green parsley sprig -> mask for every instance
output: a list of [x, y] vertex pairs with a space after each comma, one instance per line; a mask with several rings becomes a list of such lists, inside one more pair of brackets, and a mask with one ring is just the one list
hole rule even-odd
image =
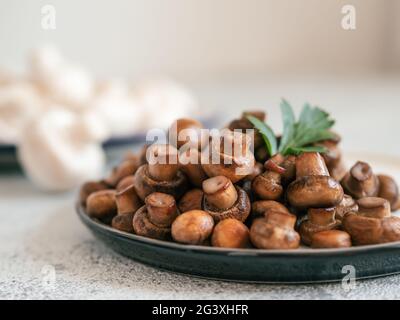
[[261, 134], [265, 143], [268, 152], [270, 156], [280, 153], [284, 156], [291, 155], [297, 155], [306, 152], [317, 152], [322, 153], [326, 152], [326, 148], [322, 146], [314, 146], [315, 143], [335, 138], [335, 134], [328, 129], [333, 127], [335, 122], [328, 113], [318, 107], [306, 103], [303, 107], [297, 122], [292, 106], [283, 98], [280, 105], [283, 123], [283, 133], [278, 147], [278, 140], [272, 129], [267, 124], [253, 116], [249, 115], [247, 118]]

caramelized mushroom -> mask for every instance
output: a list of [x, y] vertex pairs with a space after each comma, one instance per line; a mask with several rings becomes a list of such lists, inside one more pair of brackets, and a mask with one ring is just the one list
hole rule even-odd
[[202, 208], [203, 194], [204, 194], [202, 190], [200, 189], [192, 189], [185, 193], [180, 200], [178, 204], [179, 209], [182, 213], [193, 210], [201, 210]]
[[252, 217], [257, 218], [255, 217], [260, 217], [264, 216], [271, 210], [285, 213], [290, 214], [289, 210], [282, 204], [276, 201], [268, 200], [259, 200], [261, 201], [256, 201], [252, 203]]
[[337, 181], [330, 177], [324, 161], [319, 153], [303, 153], [296, 158], [296, 180], [289, 185], [287, 189], [287, 198], [290, 204], [296, 208], [302, 209], [307, 208], [318, 208], [331, 207], [335, 206], [341, 202], [344, 196], [343, 189]]
[[141, 207], [135, 214], [133, 220], [133, 228], [136, 234], [155, 239], [166, 240], [170, 239], [171, 231], [171, 224], [177, 215], [177, 211], [175, 201], [173, 197], [167, 194], [159, 193], [151, 193], [145, 200], [146, 205]]
[[114, 228], [121, 231], [130, 233], [134, 233], [133, 224], [133, 220], [134, 214], [135, 213], [131, 212], [129, 213], [120, 215], [116, 215], [112, 220], [111, 225]]
[[346, 193], [352, 196], [353, 198], [358, 199], [365, 197], [377, 196], [379, 191], [379, 181], [378, 177], [374, 174], [370, 165], [364, 162], [358, 162], [356, 163], [344, 177], [341, 182], [344, 189]]
[[135, 160], [130, 159], [132, 160], [125, 160], [119, 165], [113, 169], [111, 174], [105, 180], [105, 182], [109, 185], [113, 187], [116, 187], [121, 180], [126, 177], [135, 174], [139, 166], [138, 162], [139, 161]]
[[245, 191], [239, 187], [235, 187], [229, 179], [223, 176], [217, 176], [203, 181], [203, 189], [204, 193], [203, 202], [203, 209], [209, 213], [214, 219], [217, 222], [224, 219], [230, 218], [234, 218], [244, 222], [247, 218], [251, 209], [250, 201]]
[[224, 131], [220, 138], [218, 139], [213, 138], [207, 147], [203, 151], [201, 157], [201, 161], [203, 169], [208, 176], [212, 177], [221, 175], [226, 177], [235, 183], [252, 173], [255, 162], [254, 155], [250, 149], [250, 141], [248, 135], [237, 132]]
[[379, 185], [379, 187], [378, 196], [385, 199], [389, 201], [389, 202], [393, 212], [394, 210], [397, 202], [399, 198], [399, 191], [398, 186], [396, 182], [392, 177], [385, 175], [378, 175]]
[[158, 192], [170, 194], [178, 199], [184, 194], [188, 187], [188, 182], [186, 176], [178, 169], [177, 150], [173, 147], [169, 145], [152, 145], [148, 150], [151, 160], [148, 164], [142, 165], [135, 174], [134, 179], [134, 186], [139, 197], [144, 200], [146, 196], [154, 192]]
[[121, 191], [134, 184], [134, 175], [129, 175], [124, 178], [117, 184], [116, 189], [117, 192]]
[[233, 248], [246, 248], [250, 247], [249, 230], [242, 222], [236, 219], [229, 218], [219, 222], [215, 227], [212, 235], [211, 240], [212, 246], [216, 247]]
[[358, 210], [358, 206], [356, 202], [352, 197], [348, 195], [344, 195], [343, 199], [340, 203], [340, 204], [336, 206], [335, 213], [335, 219], [341, 221], [346, 214], [350, 212], [357, 212]]
[[196, 149], [190, 148], [180, 154], [179, 157], [180, 168], [183, 173], [187, 176], [189, 181], [193, 186], [198, 187], [202, 187], [202, 182], [208, 178], [202, 167], [201, 162], [201, 156], [200, 152]]
[[212, 217], [206, 212], [201, 210], [193, 210], [184, 213], [178, 216], [173, 223], [171, 230], [173, 239], [177, 242], [187, 244], [199, 245], [204, 243], [208, 239], [211, 234], [213, 230], [214, 225], [214, 221]]
[[391, 216], [390, 208], [390, 204], [389, 203], [386, 199], [375, 197], [367, 197], [357, 200], [358, 208], [358, 215], [362, 216], [375, 218], [382, 219], [382, 218]]
[[94, 192], [102, 190], [109, 189], [108, 185], [102, 181], [91, 181], [84, 183], [81, 187], [79, 193], [79, 199], [80, 203], [82, 206], [86, 206], [86, 203], [88, 196]]
[[343, 224], [344, 230], [348, 232], [351, 236], [352, 240], [355, 245], [363, 245], [376, 244], [396, 241], [400, 241], [400, 218], [398, 217], [392, 216], [381, 219], [352, 214], [347, 214], [343, 220]]
[[86, 204], [86, 210], [87, 214], [91, 217], [96, 218], [108, 224], [117, 213], [116, 197], [115, 199], [116, 194], [115, 190], [109, 190], [102, 190], [91, 193], [87, 199]]
[[115, 198], [118, 211], [118, 215], [133, 213], [137, 211], [142, 205], [142, 203], [137, 194], [133, 185], [129, 186], [123, 190], [116, 193]]
[[351, 239], [350, 235], [346, 232], [338, 230], [328, 230], [324, 231], [318, 232], [312, 235], [311, 244], [311, 248], [334, 248], [351, 247]]
[[295, 249], [299, 247], [300, 241], [300, 235], [293, 229], [296, 221], [296, 216], [287, 213], [276, 211], [269, 211], [265, 218], [259, 218], [254, 220], [250, 230], [250, 238], [253, 245], [260, 249]]
[[[231, 121], [228, 127], [231, 131], [238, 130], [242, 130], [244, 134], [246, 129], [254, 129], [254, 127], [252, 123], [247, 119], [247, 116], [253, 116], [262, 121], [265, 121], [266, 114], [262, 111], [246, 111], [244, 112], [243, 112], [241, 117], [242, 118]], [[263, 139], [260, 133], [256, 130], [254, 130], [254, 141], [253, 143], [254, 149], [256, 149], [264, 144]]]
[[335, 208], [318, 208], [320, 209], [309, 208], [307, 215], [308, 219], [304, 220], [300, 225], [299, 230], [301, 237], [302, 242], [307, 245], [310, 245], [313, 235], [318, 232], [335, 229], [340, 225], [339, 221], [335, 220]]
[[266, 171], [259, 175], [253, 180], [252, 185], [252, 190], [257, 197], [264, 200], [277, 200], [282, 197], [283, 191], [283, 187], [281, 183], [281, 176], [279, 173], [271, 171]]
[[177, 147], [178, 149], [185, 145], [185, 146], [189, 146], [197, 149], [201, 149], [202, 143], [201, 128], [202, 130], [203, 126], [199, 121], [193, 119], [185, 118], [175, 120], [169, 129], [169, 143]]

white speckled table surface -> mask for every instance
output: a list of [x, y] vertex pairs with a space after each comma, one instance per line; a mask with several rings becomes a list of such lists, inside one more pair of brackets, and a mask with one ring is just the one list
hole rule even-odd
[[[284, 285], [247, 284], [223, 282], [195, 278], [155, 269], [120, 256], [95, 239], [89, 231], [83, 226], [74, 212], [74, 192], [63, 194], [46, 194], [35, 189], [22, 175], [8, 174], [0, 174], [0, 299], [372, 299], [400, 299], [400, 275], [356, 282], [355, 288], [349, 291], [344, 290], [340, 284]], [[337, 111], [339, 119], [353, 119], [361, 129], [354, 131], [342, 121], [340, 125], [349, 136], [353, 132], [353, 139], [344, 143], [347, 148], [357, 146], [359, 151], [372, 150], [381, 152], [391, 148], [391, 154], [400, 155], [397, 140], [400, 135], [399, 128], [393, 127], [399, 118], [400, 113], [397, 105], [400, 101], [399, 81], [389, 82], [369, 82], [351, 92], [336, 86], [334, 92], [328, 89], [328, 81], [324, 85], [313, 83], [294, 89], [294, 85], [283, 88], [294, 101], [302, 101], [302, 96], [311, 97], [316, 96], [317, 102], [328, 101], [330, 105], [338, 104], [342, 107], [329, 109], [334, 113]], [[240, 107], [251, 105], [264, 106], [262, 92], [266, 92], [267, 97], [266, 101], [278, 101], [282, 87], [273, 89], [265, 82], [254, 89], [244, 88], [242, 94], [238, 93], [234, 85], [228, 88], [224, 86], [216, 93], [209, 87], [194, 87], [207, 102], [214, 101], [221, 105], [232, 105], [232, 114]], [[374, 121], [379, 123], [373, 128], [378, 128], [378, 135], [367, 132], [362, 133], [371, 136], [369, 142], [357, 135], [360, 131], [369, 128]], [[55, 282], [48, 283], [49, 267], [55, 271]], [[385, 101], [378, 113], [374, 102]], [[391, 116], [382, 115], [384, 106], [389, 109]], [[359, 113], [363, 113], [363, 118], [356, 118]], [[375, 94], [371, 94], [371, 88], [376, 88]], [[355, 109], [350, 109], [351, 100]], [[376, 148], [370, 145], [376, 143]]]

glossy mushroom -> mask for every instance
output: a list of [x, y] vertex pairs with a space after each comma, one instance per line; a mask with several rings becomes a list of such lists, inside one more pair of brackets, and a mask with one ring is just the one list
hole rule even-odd
[[252, 203], [252, 216], [253, 218], [265, 216], [268, 212], [269, 211], [276, 211], [285, 213], [290, 214], [290, 213], [286, 206], [283, 205], [283, 204], [276, 201], [268, 200], [259, 200], [261, 201], [256, 201]]
[[118, 230], [129, 233], [134, 233], [133, 224], [133, 220], [134, 214], [135, 213], [131, 212], [130, 213], [122, 214], [117, 215], [112, 219], [111, 224], [112, 227]]
[[217, 222], [224, 219], [230, 218], [234, 218], [244, 222], [250, 214], [251, 206], [250, 201], [245, 191], [237, 186], [235, 187], [229, 179], [224, 176], [217, 176], [203, 181], [203, 190], [204, 194], [203, 201], [203, 209], [209, 213], [214, 219]]
[[299, 247], [300, 243], [300, 236], [294, 229], [296, 220], [296, 216], [282, 212], [276, 211], [269, 211], [266, 217], [255, 219], [250, 229], [250, 238], [253, 245], [260, 249], [295, 249]]
[[189, 181], [193, 186], [198, 187], [202, 187], [202, 182], [208, 178], [208, 177], [203, 168], [201, 164], [201, 154], [198, 150], [194, 148], [190, 148], [185, 151], [181, 152], [179, 156], [179, 162], [181, 171], [186, 175]]
[[265, 121], [266, 116], [265, 112], [256, 110], [258, 111], [247, 111], [243, 112], [241, 118], [231, 121], [228, 127], [231, 131], [238, 130], [242, 130], [244, 134], [246, 130], [250, 129], [254, 129], [254, 140], [253, 145], [255, 150], [256, 149], [264, 144], [263, 139], [260, 133], [255, 130], [253, 125], [247, 118], [247, 116], [253, 116], [262, 121]]
[[178, 206], [179, 209], [182, 213], [193, 210], [201, 210], [202, 208], [202, 204], [204, 192], [200, 189], [192, 189], [185, 193], [179, 201]]
[[380, 219], [391, 216], [390, 203], [385, 199], [377, 197], [365, 197], [357, 200], [358, 210], [358, 215], [368, 217], [376, 218]]
[[378, 196], [385, 199], [389, 201], [389, 202], [393, 212], [396, 207], [396, 202], [398, 201], [399, 197], [399, 191], [398, 186], [396, 182], [392, 177], [385, 175], [380, 174], [382, 175], [378, 175], [379, 185], [379, 187]]
[[178, 214], [174, 198], [170, 195], [156, 192], [158, 193], [153, 193], [146, 197], [145, 202], [146, 204], [139, 209], [135, 214], [133, 220], [133, 228], [136, 234], [151, 238], [163, 240], [169, 240], [171, 235], [171, 224]]
[[358, 161], [342, 179], [341, 183], [346, 193], [352, 196], [353, 198], [358, 199], [365, 197], [377, 196], [379, 191], [379, 181], [378, 177], [374, 174], [370, 165], [364, 162]]
[[344, 195], [343, 200], [336, 206], [335, 211], [335, 219], [341, 221], [342, 221], [343, 217], [350, 212], [356, 212], [358, 211], [358, 207], [357, 203], [352, 197], [348, 195]]
[[154, 192], [158, 192], [170, 194], [178, 199], [185, 193], [188, 188], [188, 182], [186, 176], [179, 170], [178, 163], [178, 154], [176, 149], [170, 145], [165, 145], [159, 144], [157, 145], [153, 145], [148, 148], [149, 159], [149, 163], [139, 167], [134, 177], [134, 186], [139, 197], [144, 201], [145, 197]]
[[210, 236], [213, 230], [214, 225], [214, 221], [212, 217], [206, 212], [201, 210], [193, 210], [184, 213], [178, 216], [173, 223], [171, 229], [173, 239], [177, 242], [185, 244], [200, 245], [204, 243]]
[[220, 136], [212, 138], [208, 146], [202, 151], [201, 162], [203, 169], [209, 177], [219, 176], [221, 175], [226, 177], [235, 183], [243, 179], [253, 172], [255, 161], [254, 155], [250, 148], [250, 138], [245, 134], [238, 132], [234, 132], [227, 130], [222, 131]]
[[86, 201], [90, 194], [94, 192], [102, 190], [109, 189], [108, 185], [102, 181], [91, 181], [84, 183], [81, 187], [79, 191], [79, 201], [82, 206], [86, 206]]
[[324, 208], [336, 206], [338, 204], [342, 201], [344, 194], [343, 190], [339, 182], [330, 177], [324, 161], [319, 153], [303, 153], [296, 158], [296, 180], [289, 185], [286, 192], [289, 203], [294, 207], [299, 209], [310, 208]]
[[232, 218], [228, 218], [219, 222], [215, 227], [211, 238], [211, 242], [212, 246], [216, 247], [231, 248], [246, 248], [250, 247], [249, 229], [241, 221]]
[[350, 235], [347, 232], [339, 230], [328, 230], [324, 231], [318, 232], [312, 235], [311, 244], [310, 244], [312, 248], [342, 248], [351, 247], [352, 244]]
[[299, 230], [301, 237], [302, 242], [307, 245], [310, 245], [313, 235], [318, 232], [335, 229], [339, 227], [340, 222], [335, 219], [335, 208], [317, 208], [319, 209], [309, 208], [307, 215], [307, 219], [303, 221], [300, 225]]
[[169, 143], [177, 147], [178, 149], [184, 146], [192, 147], [201, 150], [201, 146], [205, 144], [202, 140], [201, 130], [203, 126], [200, 122], [194, 119], [186, 118], [180, 118], [173, 122], [173, 123], [169, 129]]
[[102, 190], [91, 193], [87, 199], [86, 204], [86, 213], [91, 217], [96, 218], [106, 223], [109, 223], [113, 217], [117, 214], [116, 195], [115, 190]]
[[133, 213], [137, 211], [142, 205], [142, 202], [138, 196], [135, 189], [133, 185], [131, 185], [120, 191], [117, 191], [115, 197], [118, 211], [118, 215]]
[[252, 190], [255, 195], [260, 199], [265, 200], [277, 200], [281, 198], [284, 190], [281, 181], [281, 176], [279, 173], [268, 170], [263, 173], [259, 175], [253, 180], [252, 185]]

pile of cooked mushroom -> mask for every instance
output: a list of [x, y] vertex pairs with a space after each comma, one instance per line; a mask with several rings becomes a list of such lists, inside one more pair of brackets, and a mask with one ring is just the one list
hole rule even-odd
[[[88, 216], [121, 231], [155, 239], [187, 244], [230, 248], [297, 249], [301, 244], [315, 248], [337, 248], [400, 241], [400, 218], [390, 214], [400, 207], [398, 186], [393, 178], [387, 175], [376, 174], [368, 163], [359, 161], [347, 170], [343, 162], [339, 146], [340, 136], [317, 142], [326, 148], [326, 152], [305, 152], [294, 155], [275, 154], [271, 158], [266, 151], [262, 136], [257, 132], [249, 143], [245, 143], [239, 158], [227, 164], [223, 161], [217, 163], [201, 161], [205, 157], [217, 156], [222, 160], [228, 156], [222, 148], [217, 148], [210, 142], [200, 149], [194, 142], [193, 146], [181, 152], [180, 147], [194, 141], [196, 137], [184, 140], [174, 139], [175, 143], [146, 145], [138, 154], [128, 154], [120, 164], [103, 180], [84, 183], [80, 191], [80, 202]], [[245, 130], [255, 128], [248, 118], [249, 113], [264, 122], [265, 112], [244, 112], [242, 117], [231, 122], [227, 127], [231, 131], [244, 130], [238, 138], [247, 140]], [[178, 135], [181, 130], [189, 128], [196, 130], [203, 128], [202, 124], [192, 119], [178, 119], [170, 127], [170, 132]], [[164, 155], [166, 160], [177, 156], [178, 162], [166, 161], [162, 163], [151, 163], [146, 156], [151, 148], [153, 154]], [[189, 154], [200, 160], [188, 163], [181, 159]], [[247, 174], [241, 174], [239, 169], [247, 169]]]

